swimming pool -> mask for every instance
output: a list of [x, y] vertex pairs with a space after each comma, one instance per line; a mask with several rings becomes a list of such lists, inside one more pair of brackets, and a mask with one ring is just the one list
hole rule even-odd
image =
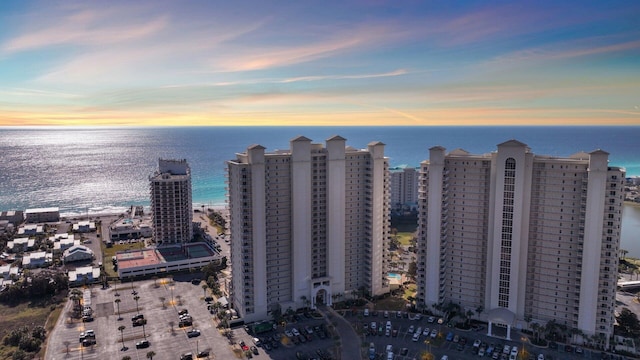
[[401, 280], [402, 276], [401, 274], [395, 273], [388, 273], [387, 277], [392, 278], [399, 280]]

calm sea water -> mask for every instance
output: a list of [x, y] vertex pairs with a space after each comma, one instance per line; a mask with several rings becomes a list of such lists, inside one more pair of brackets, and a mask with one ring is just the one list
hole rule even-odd
[[[261, 144], [269, 150], [289, 148], [289, 142], [294, 136], [303, 135], [319, 143], [336, 134], [346, 137], [348, 145], [362, 149], [373, 140], [386, 143], [385, 152], [392, 166], [404, 165], [415, 166], [428, 157], [428, 148], [439, 144], [450, 150], [462, 148], [472, 153], [484, 153], [496, 150], [496, 145], [510, 139], [516, 139], [529, 145], [534, 153], [548, 155], [567, 156], [579, 151], [602, 149], [610, 153], [610, 165], [626, 167], [628, 176], [640, 176], [640, 127], [199, 127], [179, 128], [0, 128], [0, 210], [58, 206], [64, 214], [83, 213], [98, 213], [120, 211], [131, 205], [149, 205], [148, 178], [157, 166], [157, 158], [186, 158], [192, 169], [194, 203], [217, 205], [224, 204], [224, 173], [225, 161], [235, 158], [235, 153], [244, 151], [250, 144]], [[635, 230], [625, 228], [627, 221], [623, 227], [623, 236], [640, 233], [640, 224], [635, 223]], [[640, 256], [640, 248], [631, 255]]]

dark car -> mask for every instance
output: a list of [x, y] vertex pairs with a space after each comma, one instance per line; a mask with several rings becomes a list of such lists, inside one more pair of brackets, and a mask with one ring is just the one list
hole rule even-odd
[[180, 360], [193, 360], [193, 356], [192, 353], [188, 352], [190, 353], [185, 353], [181, 355]]
[[250, 350], [252, 351], [254, 355], [258, 355], [258, 353], [259, 355], [258, 350], [256, 346], [251, 346]]
[[191, 279], [191, 283], [194, 285], [199, 285], [201, 281], [201, 280], [197, 278], [192, 280]]
[[136, 343], [136, 347], [137, 349], [146, 348], [150, 346], [150, 344], [148, 340], [143, 340], [141, 341]]
[[211, 296], [208, 296], [203, 299], [207, 302], [209, 302], [213, 301], [213, 298]]
[[188, 314], [188, 310], [187, 309], [183, 309], [181, 310], [180, 310], [178, 314], [181, 315]]
[[197, 357], [197, 358], [201, 358], [208, 357], [210, 353], [208, 350], [204, 350], [206, 351], [202, 351], [198, 352]]
[[189, 330], [187, 333], [188, 338], [196, 337], [200, 336], [200, 331], [196, 329], [191, 329], [193, 330]]
[[138, 314], [134, 316], [130, 319], [133, 321], [135, 321], [139, 319], [143, 319], [144, 317], [144, 315], [142, 314]]
[[138, 319], [132, 322], [133, 326], [133, 327], [145, 325], [147, 322], [147, 320], [145, 319]]

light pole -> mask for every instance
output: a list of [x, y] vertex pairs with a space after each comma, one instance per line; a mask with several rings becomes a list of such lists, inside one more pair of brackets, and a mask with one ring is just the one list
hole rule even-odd
[[522, 346], [522, 350], [520, 358], [523, 359], [525, 359], [526, 353], [526, 349], [525, 347], [526, 343], [528, 340], [525, 336], [521, 336], [520, 341], [521, 339]]

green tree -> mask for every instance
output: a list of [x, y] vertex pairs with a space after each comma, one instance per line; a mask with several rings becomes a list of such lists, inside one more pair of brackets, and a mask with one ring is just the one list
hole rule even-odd
[[136, 309], [137, 313], [139, 313], [138, 300], [139, 302], [140, 296], [136, 295], [135, 294], [134, 299], [136, 303]]
[[156, 354], [153, 350], [147, 352], [146, 357], [148, 359], [153, 360], [153, 358]]
[[640, 322], [636, 314], [626, 307], [621, 310], [620, 314], [616, 317], [618, 324], [618, 328], [621, 334], [627, 336], [636, 336], [640, 335]]

